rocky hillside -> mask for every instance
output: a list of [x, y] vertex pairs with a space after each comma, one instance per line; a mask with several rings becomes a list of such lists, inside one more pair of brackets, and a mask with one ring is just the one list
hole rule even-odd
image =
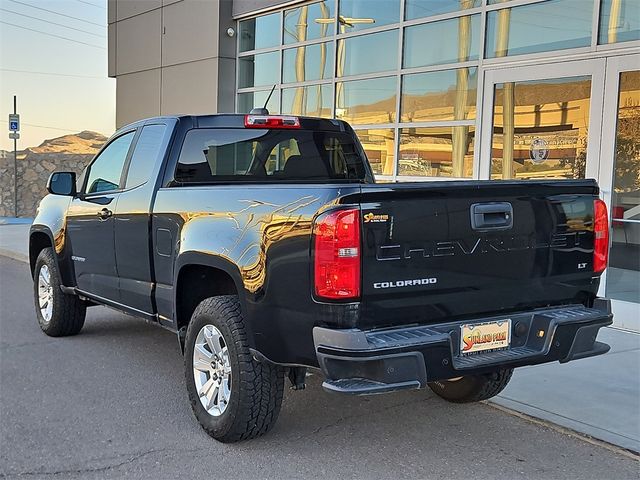
[[91, 131], [83, 131], [76, 134], [71, 134], [47, 140], [37, 147], [32, 147], [25, 149], [22, 153], [27, 154], [31, 153], [42, 154], [49, 154], [53, 153], [64, 154], [90, 154], [95, 155], [107, 139], [103, 134]]

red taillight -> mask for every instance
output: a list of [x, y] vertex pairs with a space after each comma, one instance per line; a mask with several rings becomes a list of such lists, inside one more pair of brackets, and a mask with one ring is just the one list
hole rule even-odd
[[292, 129], [300, 129], [300, 122], [298, 117], [290, 116], [255, 115], [245, 115], [244, 125], [248, 128], [269, 128]]
[[320, 215], [314, 225], [314, 283], [316, 296], [329, 299], [353, 299], [360, 296], [360, 232], [359, 209], [350, 209], [330, 212]]
[[598, 273], [604, 271], [608, 262], [609, 238], [609, 230], [607, 208], [605, 203], [599, 199], [594, 200], [594, 243], [593, 266], [594, 273]]

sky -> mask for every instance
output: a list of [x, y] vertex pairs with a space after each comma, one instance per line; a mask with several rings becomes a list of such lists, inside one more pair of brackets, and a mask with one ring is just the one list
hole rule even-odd
[[21, 137], [18, 141], [18, 149], [36, 146], [48, 139], [85, 130], [93, 130], [108, 136], [115, 130], [115, 79], [107, 77], [107, 0], [0, 0], [0, 133], [0, 149], [13, 150], [13, 140], [8, 139], [8, 115], [13, 112], [13, 95], [17, 95], [17, 106], [21, 121]]

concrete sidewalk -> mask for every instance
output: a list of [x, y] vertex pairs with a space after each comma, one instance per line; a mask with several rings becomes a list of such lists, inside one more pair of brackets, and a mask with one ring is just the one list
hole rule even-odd
[[31, 219], [9, 219], [6, 217], [0, 217], [0, 255], [12, 258], [19, 261], [28, 262], [28, 234], [31, 222]]
[[603, 328], [597, 339], [611, 345], [611, 351], [603, 356], [589, 358], [565, 364], [553, 363], [515, 369], [513, 377], [506, 389], [491, 402], [565, 427], [636, 452], [640, 452], [640, 335], [612, 328]]
[[[606, 355], [564, 364], [554, 363], [516, 369], [512, 380], [503, 393], [490, 402], [571, 429], [636, 452], [640, 452], [640, 334], [610, 328], [601, 329], [598, 339], [611, 345], [611, 351]], [[0, 254], [28, 263], [28, 236], [29, 224], [7, 222], [0, 225]]]
[[16, 225], [31, 224], [33, 220], [32, 218], [26, 218], [6, 217], [0, 216], [0, 225]]

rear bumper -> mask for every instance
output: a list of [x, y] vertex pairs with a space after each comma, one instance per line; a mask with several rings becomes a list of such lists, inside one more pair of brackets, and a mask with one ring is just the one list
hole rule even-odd
[[[612, 323], [610, 300], [598, 298], [592, 308], [576, 305], [539, 309], [507, 315], [442, 324], [367, 331], [352, 329], [341, 330], [315, 327], [313, 333], [317, 357], [321, 368], [326, 377], [323, 387], [327, 390], [341, 393], [370, 394], [425, 387], [428, 382], [490, 372], [499, 368], [509, 368], [558, 361], [562, 363], [609, 352], [610, 346], [596, 340], [599, 329]], [[491, 322], [511, 319], [511, 345], [509, 349], [466, 356], [460, 354], [460, 328], [462, 324]]]

